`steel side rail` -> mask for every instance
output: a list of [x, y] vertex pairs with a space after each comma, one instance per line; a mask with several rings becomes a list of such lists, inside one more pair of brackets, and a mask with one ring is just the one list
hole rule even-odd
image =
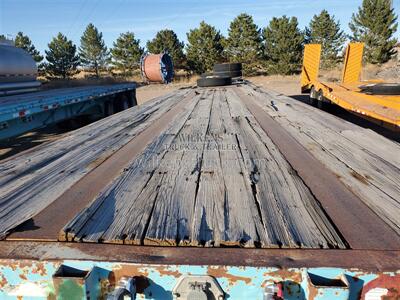
[[11, 241], [0, 241], [0, 259], [9, 260], [46, 260], [50, 261], [65, 260], [83, 260], [111, 262], [122, 262], [142, 264], [173, 265], [192, 265], [241, 266], [251, 267], [306, 268], [328, 267], [335, 268], [357, 268], [367, 271], [382, 272], [399, 271], [400, 251], [386, 250], [350, 250], [328, 249], [272, 249], [226, 248], [178, 247], [139, 246], [129, 245], [70, 242]]

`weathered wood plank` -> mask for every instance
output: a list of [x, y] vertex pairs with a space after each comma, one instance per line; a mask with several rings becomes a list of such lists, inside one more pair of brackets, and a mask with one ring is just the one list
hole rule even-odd
[[1, 180], [0, 189], [0, 232], [4, 234], [14, 227], [32, 217], [56, 199], [67, 189], [142, 131], [188, 92], [181, 92], [179, 97], [172, 97], [167, 101], [159, 99], [143, 107], [139, 107], [124, 111], [119, 114], [99, 121], [69, 134], [63, 139], [47, 144], [42, 145], [25, 153], [4, 161], [0, 165]]
[[198, 182], [202, 165], [203, 150], [205, 143], [205, 137], [208, 126], [211, 107], [211, 102], [212, 92], [207, 91], [200, 100], [189, 119], [173, 144], [165, 159], [170, 162], [174, 169], [165, 170], [172, 175], [167, 177], [164, 183], [166, 188], [158, 196], [154, 212], [149, 225], [149, 229], [145, 236], [144, 243], [149, 245], [154, 244], [163, 245], [167, 244], [178, 245], [189, 245], [191, 242], [192, 233], [193, 213], [198, 186]]
[[[177, 191], [177, 184], [181, 187], [182, 182], [178, 182], [174, 180], [182, 179], [177, 170], [181, 171], [183, 161], [189, 164], [193, 173], [193, 163], [197, 162], [197, 158], [191, 155], [197, 154], [197, 151], [188, 151], [191, 157], [187, 158], [179, 151], [172, 150], [176, 147], [180, 148], [180, 140], [187, 143], [186, 138], [191, 138], [190, 133], [196, 134], [198, 132], [193, 130], [193, 125], [203, 114], [207, 104], [200, 95], [193, 109], [188, 117], [179, 129], [174, 138], [161, 162], [160, 167], [155, 170], [156, 175], [142, 191], [146, 194], [154, 194], [152, 210], [147, 210], [146, 218], [142, 222], [138, 222], [133, 226], [127, 221], [128, 226], [125, 230], [129, 232], [127, 239], [136, 244], [142, 243], [147, 244], [159, 243], [161, 245], [174, 245], [178, 243], [186, 243], [188, 234], [188, 225], [192, 216], [191, 205], [191, 198], [193, 198], [195, 185], [194, 174], [185, 181], [192, 189], [180, 189]], [[195, 129], [202, 131], [202, 125]], [[151, 193], [156, 187], [157, 193]], [[183, 215], [181, 211], [185, 212], [189, 210], [187, 214]], [[168, 202], [172, 205], [167, 208]], [[139, 235], [140, 239], [136, 238], [135, 235]], [[180, 198], [176, 197], [176, 191], [178, 194]], [[130, 215], [132, 220], [135, 215]], [[164, 223], [164, 233], [162, 228]]]
[[[180, 118], [174, 123], [175, 132], [160, 136], [139, 160], [145, 164], [133, 164], [84, 212], [72, 222], [68, 228], [76, 240], [86, 241], [154, 245], [258, 246], [267, 247], [345, 247], [303, 182], [296, 175], [235, 94], [224, 90], [211, 90], [197, 101], [185, 118]], [[156, 161], [149, 169], [148, 161]]]
[[285, 247], [309, 247], [313, 248], [322, 247], [346, 247], [310, 192], [279, 151], [245, 107], [236, 94], [230, 93], [228, 97], [228, 102], [235, 118], [235, 123], [240, 133], [238, 137], [245, 160], [249, 162], [248, 166], [257, 195], [265, 227], [273, 245]]
[[[320, 161], [337, 175], [341, 182], [354, 192], [358, 197], [399, 234], [400, 234], [400, 175], [400, 156], [396, 154], [400, 152], [399, 145], [369, 130], [364, 129], [302, 103], [297, 102], [290, 98], [281, 96], [277, 97], [263, 91], [253, 90], [247, 87], [242, 87], [248, 92], [252, 92], [268, 114], [276, 116], [275, 120], [283, 126], [306, 148]], [[268, 105], [271, 101], [275, 101], [280, 112], [276, 112]]]
[[219, 91], [214, 98], [211, 113], [209, 130], [207, 136], [207, 142], [204, 154], [198, 193], [194, 215], [193, 243], [217, 246], [223, 245], [230, 246], [247, 246], [252, 247], [266, 243], [265, 231], [258, 213], [249, 182], [246, 178], [242, 168], [243, 162], [233, 129], [224, 91]]
[[[124, 173], [113, 182], [89, 207], [74, 219], [71, 223], [67, 225], [65, 230], [68, 231], [72, 238], [85, 241], [100, 241], [121, 243], [132, 238], [140, 241], [140, 233], [132, 233], [125, 227], [137, 225], [137, 220], [143, 217], [148, 208], [147, 204], [152, 203], [150, 195], [156, 193], [157, 189], [157, 185], [149, 195], [142, 190], [147, 186], [159, 178], [159, 173], [155, 171], [163, 157], [169, 148], [177, 133], [184, 124], [187, 117], [190, 113], [193, 106], [191, 105], [179, 116], [177, 116], [178, 122], [174, 123], [150, 145], [146, 149], [139, 158], [135, 159], [130, 166], [127, 167]], [[196, 99], [192, 99], [191, 103], [196, 103]], [[136, 218], [131, 218], [136, 213]], [[147, 195], [148, 199], [142, 197]], [[128, 237], [130, 233], [134, 236]]]

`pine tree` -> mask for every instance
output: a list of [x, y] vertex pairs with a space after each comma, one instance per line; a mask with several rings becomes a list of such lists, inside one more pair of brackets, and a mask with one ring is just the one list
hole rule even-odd
[[40, 55], [40, 53], [35, 47], [29, 37], [25, 35], [21, 32], [18, 32], [15, 38], [15, 46], [23, 49], [30, 54], [35, 61], [36, 63], [40, 63], [43, 59], [43, 56]]
[[289, 18], [285, 16], [278, 18], [274, 17], [270, 22], [268, 27], [264, 29], [263, 34], [265, 45], [265, 53], [267, 61], [267, 67], [270, 73], [289, 75], [301, 69], [300, 68], [302, 57], [302, 50], [304, 41], [304, 37], [298, 26], [298, 22], [296, 17]]
[[383, 63], [389, 60], [396, 52], [394, 48], [396, 44], [396, 39], [392, 38], [397, 29], [397, 17], [392, 6], [392, 1], [388, 0], [363, 0], [362, 4], [357, 13], [353, 15], [349, 26], [353, 34], [352, 40], [365, 43], [365, 55], [366, 61], [374, 64]]
[[225, 55], [229, 60], [231, 62], [240, 62], [244, 63], [243, 69], [245, 74], [254, 74], [258, 63], [262, 56], [262, 43], [260, 31], [250, 15], [242, 13], [231, 22], [228, 32], [228, 37], [224, 42], [224, 51]]
[[182, 68], [185, 60], [185, 56], [183, 52], [184, 44], [183, 42], [180, 42], [175, 32], [168, 29], [158, 31], [155, 38], [147, 42], [147, 47], [148, 51], [155, 54], [160, 53], [165, 50], [170, 54], [176, 67], [178, 68]]
[[220, 33], [212, 26], [202, 21], [200, 24], [199, 28], [194, 29], [190, 30], [187, 34], [188, 41], [187, 50], [187, 54], [188, 64], [190, 68], [194, 71], [198, 73], [202, 73], [206, 71], [210, 71], [213, 67], [214, 64], [222, 60], [223, 49], [222, 40], [223, 38]]
[[111, 50], [112, 60], [112, 64], [126, 76], [134, 70], [139, 68], [140, 59], [144, 51], [144, 49], [140, 47], [140, 40], [135, 38], [134, 33], [130, 32], [126, 32], [121, 34], [118, 38], [113, 44], [113, 48]]
[[327, 10], [322, 10], [320, 14], [314, 16], [309, 25], [309, 28], [306, 28], [306, 43], [315, 43], [322, 44], [322, 60], [323, 66], [328, 68], [333, 66], [339, 61], [340, 57], [346, 37], [344, 32], [340, 26], [340, 22], [335, 20], [335, 17], [330, 15]]
[[105, 67], [109, 56], [105, 43], [103, 39], [102, 34], [91, 22], [87, 27], [80, 40], [79, 54], [81, 61], [82, 65], [95, 70], [96, 77], [99, 77], [99, 70]]
[[48, 45], [49, 50], [45, 50], [47, 63], [46, 66], [46, 73], [51, 77], [57, 77], [68, 78], [73, 75], [77, 73], [77, 66], [80, 64], [79, 57], [76, 53], [76, 46], [61, 33], [58, 33], [58, 35], [52, 39], [52, 40]]

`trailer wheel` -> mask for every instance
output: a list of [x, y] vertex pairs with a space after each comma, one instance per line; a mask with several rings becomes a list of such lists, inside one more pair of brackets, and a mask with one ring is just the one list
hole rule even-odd
[[113, 101], [106, 101], [104, 104], [104, 114], [106, 117], [114, 114], [114, 106]]
[[326, 105], [326, 103], [324, 101], [323, 91], [321, 90], [319, 90], [317, 94], [317, 107], [320, 109], [325, 109]]
[[312, 86], [310, 91], [309, 100], [309, 104], [314, 105], [312, 106], [316, 106], [317, 102], [317, 93], [314, 86]]
[[118, 98], [114, 99], [114, 113], [117, 113], [129, 108], [129, 104], [128, 97], [124, 94], [120, 94]]
[[125, 95], [123, 95], [121, 99], [121, 106], [122, 110], [125, 110], [129, 108], [130, 107], [129, 105], [129, 101], [127, 96]]
[[128, 103], [129, 108], [133, 107], [137, 105], [136, 92], [134, 91], [132, 91], [128, 93]]

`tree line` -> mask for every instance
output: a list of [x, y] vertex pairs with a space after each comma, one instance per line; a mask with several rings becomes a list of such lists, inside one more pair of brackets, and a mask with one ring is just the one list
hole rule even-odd
[[[314, 16], [305, 30], [300, 30], [297, 17], [274, 17], [264, 29], [259, 28], [250, 15], [243, 13], [236, 17], [230, 24], [226, 38], [215, 27], [202, 21], [198, 27], [190, 30], [187, 34], [187, 43], [180, 41], [174, 31], [167, 29], [159, 31], [153, 39], [147, 42], [146, 49], [153, 54], [167, 50], [172, 57], [176, 68], [199, 74], [211, 70], [216, 62], [244, 62], [244, 74], [251, 75], [261, 71], [270, 74], [291, 74], [300, 70], [303, 46], [307, 43], [321, 43], [323, 67], [328, 68], [334, 67], [342, 58], [344, 43], [348, 40], [365, 43], [365, 61], [375, 64], [385, 63], [393, 57], [397, 41], [393, 36], [397, 29], [397, 18], [390, 0], [363, 0], [362, 4], [352, 16], [349, 26], [352, 35], [347, 36], [341, 28], [340, 22], [325, 9]], [[29, 38], [20, 31], [15, 38], [15, 45], [28, 51], [39, 65], [40, 70], [49, 77], [68, 78], [78, 72], [78, 65], [100, 77], [100, 71], [111, 68], [126, 76], [139, 68], [140, 58], [145, 50], [132, 32], [121, 33], [109, 50], [105, 44], [102, 34], [93, 24], [89, 24], [81, 37], [79, 49], [62, 32], [51, 40], [45, 53], [45, 62], [42, 62], [44, 58], [36, 49]]]

